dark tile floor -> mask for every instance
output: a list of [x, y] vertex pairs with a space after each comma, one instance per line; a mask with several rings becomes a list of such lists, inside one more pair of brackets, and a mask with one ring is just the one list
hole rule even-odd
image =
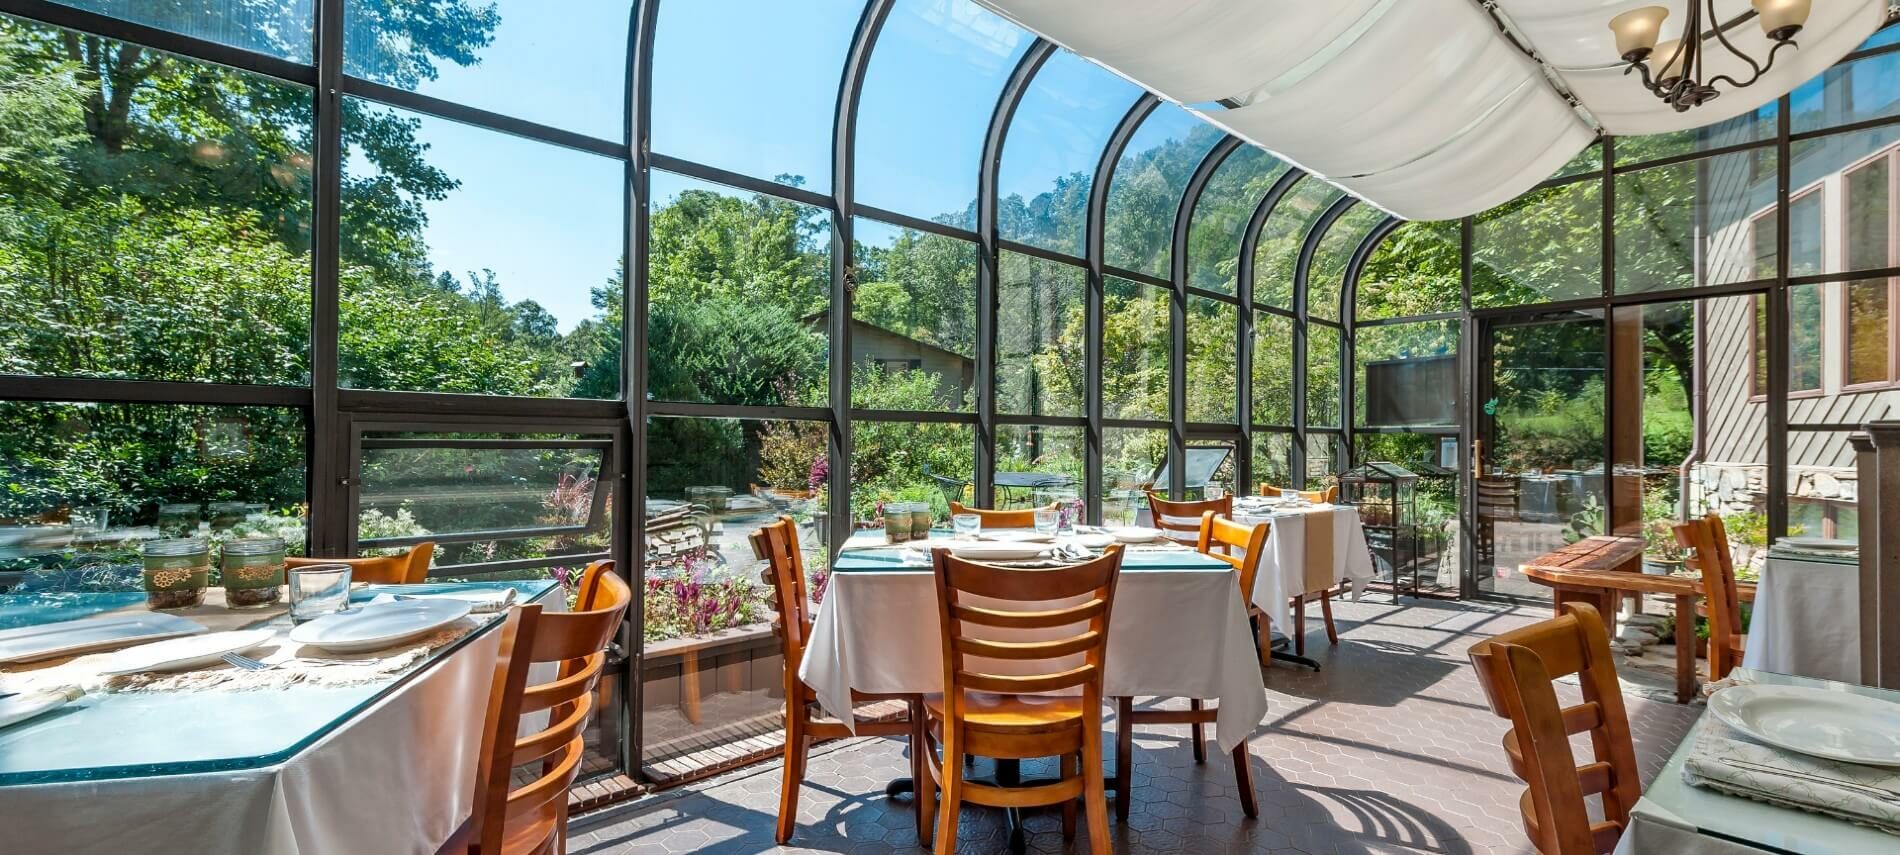
[[[1133, 814], [1112, 830], [1117, 852], [1474, 853], [1527, 851], [1515, 807], [1523, 786], [1510, 775], [1498, 741], [1505, 724], [1490, 714], [1464, 655], [1471, 641], [1545, 617], [1548, 608], [1404, 601], [1402, 607], [1375, 593], [1363, 603], [1338, 605], [1341, 645], [1328, 649], [1314, 617], [1310, 649], [1326, 667], [1317, 674], [1279, 664], [1268, 673], [1270, 712], [1251, 740], [1254, 778], [1261, 806], [1258, 820], [1246, 820], [1236, 795], [1230, 762], [1213, 749], [1207, 766], [1194, 766], [1183, 727], [1145, 727], [1137, 732]], [[576, 821], [570, 847], [572, 853], [770, 852], [780, 767], [769, 762]], [[811, 762], [792, 851], [867, 853], [918, 850], [910, 808], [882, 798], [884, 783], [908, 771], [901, 741], [868, 739], [822, 745]], [[1702, 709], [1631, 697], [1628, 710], [1644, 775], [1654, 775]], [[961, 825], [960, 852], [1001, 852], [1004, 841], [999, 812], [968, 806]], [[1046, 811], [1028, 817], [1031, 852], [1065, 852], [1056, 814]], [[1082, 830], [1075, 851], [1086, 851]]]

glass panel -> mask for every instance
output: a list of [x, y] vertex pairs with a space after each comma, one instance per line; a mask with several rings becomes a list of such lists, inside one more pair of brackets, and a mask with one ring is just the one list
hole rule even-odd
[[1300, 248], [1319, 215], [1344, 193], [1332, 185], [1310, 176], [1298, 181], [1275, 206], [1264, 224], [1256, 246], [1254, 296], [1256, 303], [1292, 310], [1292, 288]]
[[1774, 264], [1773, 246], [1751, 241], [1749, 225], [1752, 216], [1775, 207], [1775, 150], [1766, 148], [1620, 174], [1616, 178], [1616, 288], [1621, 293], [1666, 290], [1750, 280], [1765, 264], [1771, 271]]
[[1532, 192], [1476, 217], [1474, 222], [1471, 295], [1475, 307], [1510, 306], [1601, 295], [1602, 283], [1602, 211], [1600, 182], [1585, 181]]
[[[257, 384], [308, 384], [311, 96], [305, 89], [96, 37], [86, 37], [85, 61], [70, 61], [62, 42], [68, 31], [0, 17], [0, 200], [0, 373]], [[128, 105], [121, 119], [100, 114], [107, 95]]]
[[1496, 327], [1491, 333], [1491, 364], [1482, 366], [1490, 397], [1479, 406], [1478, 435], [1485, 443], [1477, 500], [1476, 564], [1479, 591], [1548, 599], [1549, 589], [1519, 576], [1520, 564], [1583, 536], [1606, 533], [1604, 489], [1605, 326], [1599, 318], [1572, 316], [1560, 321]]
[[1338, 483], [1338, 474], [1349, 467], [1348, 450], [1341, 436], [1330, 432], [1315, 432], [1308, 435], [1306, 441], [1306, 477], [1303, 489], [1324, 489]]
[[[608, 490], [598, 480], [607, 473], [611, 436], [482, 434], [463, 432], [424, 433], [368, 433], [361, 439], [356, 536], [359, 547], [375, 554], [412, 545], [407, 539], [429, 537], [437, 544], [432, 575], [493, 578], [578, 578], [591, 556], [600, 557], [611, 549]], [[481, 566], [500, 561], [533, 562], [527, 567], [493, 568]]]
[[652, 84], [652, 150], [757, 178], [769, 179], [826, 194], [831, 190], [832, 131], [843, 64], [864, 5], [862, 0], [812, 0], [793, 4], [768, 0], [695, 0], [661, 5], [656, 23]]
[[1048, 59], [1027, 88], [1009, 128], [998, 171], [1000, 237], [1082, 258], [1088, 202], [1095, 170], [1115, 126], [1142, 91], [1137, 86], [1064, 49]]
[[14, 593], [142, 590], [138, 544], [160, 536], [160, 523], [170, 532], [183, 527], [209, 536], [214, 544], [241, 535], [269, 535], [283, 538], [292, 554], [304, 554], [306, 509], [306, 423], [303, 411], [287, 408], [27, 402], [0, 402], [0, 563], [0, 576]]
[[1255, 433], [1252, 466], [1252, 473], [1256, 482], [1255, 491], [1260, 486], [1290, 487], [1292, 483], [1291, 455], [1294, 436], [1287, 432], [1263, 432]]
[[1163, 278], [1170, 277], [1171, 247], [1175, 217], [1187, 183], [1209, 151], [1224, 134], [1176, 105], [1164, 102], [1148, 116], [1130, 140], [1117, 166], [1108, 195], [1104, 236], [1106, 264]]
[[852, 360], [857, 376], [873, 371], [882, 375], [853, 385], [853, 406], [870, 407], [874, 398], [881, 409], [970, 410], [975, 378], [975, 354], [977, 245], [973, 243], [861, 219], [854, 227], [858, 281], [853, 299]]
[[1238, 251], [1245, 228], [1268, 189], [1288, 168], [1285, 163], [1264, 150], [1250, 146], [1244, 146], [1231, 154], [1212, 175], [1197, 202], [1190, 225], [1188, 249], [1189, 285], [1230, 295], [1237, 293]]
[[[821, 601], [827, 575], [826, 518], [818, 512], [823, 501], [812, 497], [812, 473], [821, 496], [825, 481], [822, 466], [829, 429], [822, 423], [727, 419], [650, 418], [647, 423], [647, 523], [642, 551], [645, 567], [641, 726], [645, 765], [675, 769], [707, 765], [706, 755], [725, 756], [719, 747], [782, 728], [783, 664], [771, 629], [771, 593], [759, 580], [763, 563], [754, 556], [748, 537], [781, 513], [795, 518], [811, 598]], [[706, 637], [720, 632], [726, 640], [709, 650]]]
[[1383, 427], [1416, 426], [1455, 426], [1459, 421], [1456, 404], [1459, 381], [1457, 353], [1461, 326], [1456, 320], [1358, 328], [1354, 334], [1355, 424]]
[[1057, 496], [1080, 495], [1084, 487], [1086, 437], [1085, 428], [1012, 425], [999, 425], [997, 429], [995, 506], [999, 508], [1024, 508], [1047, 505]]
[[[1824, 367], [1823, 289], [1827, 286], [1814, 284], [1790, 287], [1787, 291], [1789, 314], [1789, 390], [1791, 394], [1820, 393]], [[1767, 395], [1767, 354], [1768, 340], [1767, 298], [1757, 294], [1753, 299], [1754, 317], [1753, 321], [1754, 367], [1751, 383], [1751, 394], [1755, 396]], [[1790, 422], [1801, 423], [1792, 411]]]
[[345, 0], [344, 73], [447, 100], [611, 140], [625, 138], [625, 90], [630, 0], [585, 0], [562, 3], [555, 15], [535, 0], [500, 0], [483, 5], [450, 3], [420, 6], [397, 0]]
[[831, 230], [829, 214], [819, 209], [759, 194], [747, 194], [655, 170], [649, 262], [648, 381], [652, 399], [742, 405], [823, 405], [828, 397], [826, 315], [829, 303]]
[[1600, 172], [1603, 167], [1602, 147], [1601, 143], [1593, 143], [1577, 154], [1571, 161], [1561, 167], [1546, 180], [1577, 175], [1590, 172]]
[[1172, 330], [1171, 295], [1166, 289], [1109, 276], [1106, 280], [1104, 307], [1104, 417], [1112, 419], [1141, 419], [1164, 420], [1169, 418], [1170, 358]]
[[[196, 38], [308, 64], [312, 61], [315, 0], [202, 0], [190, 3], [156, 2], [149, 0], [54, 0], [61, 4]], [[483, 14], [456, 3], [456, 7], [440, 14], [454, 20], [446, 28], [431, 16], [413, 16], [392, 26], [390, 35], [418, 41], [417, 52], [425, 58], [456, 56], [480, 43]]]
[[1187, 419], [1191, 421], [1232, 423], [1236, 421], [1238, 314], [1234, 304], [1192, 294], [1187, 301]]
[[1845, 270], [1863, 270], [1893, 266], [1896, 260], [1894, 233], [1893, 176], [1892, 157], [1884, 153], [1845, 174], [1844, 189], [1846, 196], [1843, 234]]
[[1791, 186], [1794, 196], [1790, 239], [1792, 243], [1791, 275], [1872, 269], [1900, 264], [1900, 256], [1895, 256], [1895, 222], [1893, 153], [1900, 148], [1900, 125], [1794, 141], [1790, 146]]
[[1674, 132], [1641, 136], [1617, 137], [1615, 141], [1615, 158], [1619, 167], [1651, 160], [1769, 139], [1776, 135], [1779, 106], [1778, 101], [1770, 101], [1752, 112], [1720, 121], [1713, 125]]
[[1892, 116], [1900, 107], [1895, 94], [1900, 91], [1900, 54], [1887, 53], [1834, 65], [1790, 93], [1792, 132], [1799, 133]]
[[1168, 430], [1161, 429], [1105, 428], [1103, 434], [1103, 522], [1107, 525], [1135, 525], [1148, 518], [1148, 505], [1144, 490], [1153, 485], [1156, 474], [1167, 458]]
[[1372, 228], [1387, 217], [1386, 213], [1361, 203], [1353, 206], [1338, 218], [1321, 238], [1314, 254], [1307, 282], [1307, 305], [1310, 316], [1333, 320], [1340, 320], [1343, 281], [1352, 256]]
[[1858, 469], [1856, 456], [1849, 441], [1850, 431], [1807, 432], [1794, 430], [1788, 434], [1788, 536], [1814, 536], [1852, 540], [1858, 540]]
[[880, 32], [863, 82], [856, 133], [856, 197], [860, 203], [974, 229], [976, 184], [983, 143], [1003, 85], [1033, 36], [969, 0], [898, 0]]
[[1848, 385], [1885, 382], [1893, 379], [1891, 352], [1892, 339], [1891, 330], [1892, 280], [1878, 279], [1845, 283], [1845, 295], [1846, 374], [1843, 381]]
[[1308, 425], [1334, 427], [1340, 426], [1340, 364], [1341, 332], [1336, 328], [1315, 323], [1309, 325], [1307, 330], [1306, 417]]
[[1292, 318], [1256, 310], [1254, 317], [1254, 326], [1252, 363], [1253, 411], [1252, 417], [1255, 424], [1291, 426], [1293, 422], [1293, 387], [1292, 378], [1294, 331], [1295, 322]]
[[997, 326], [997, 411], [1028, 415], [1081, 416], [1084, 379], [1083, 351], [1086, 327], [1084, 312], [1086, 273], [1082, 268], [1006, 251], [1001, 255]]
[[969, 503], [975, 500], [971, 488], [974, 469], [975, 433], [972, 425], [961, 424], [858, 421], [852, 423], [854, 451], [851, 467], [851, 514], [859, 528], [881, 524], [884, 505], [894, 502], [928, 503], [938, 524], [948, 519], [948, 502], [953, 500]]
[[[387, 167], [363, 153], [346, 158], [344, 184], [378, 200], [386, 197], [383, 218], [346, 204], [341, 229], [346, 252], [366, 255], [365, 266], [347, 266], [342, 273], [341, 342], [342, 382], [351, 388], [560, 397], [618, 397], [620, 260], [624, 243], [624, 166], [621, 161], [347, 98], [346, 125], [400, 127], [428, 155], [432, 166], [419, 168], [408, 154]], [[534, 163], [534, 170], [493, 169], [495, 163]]]
[[1455, 221], [1406, 223], [1384, 238], [1370, 254], [1357, 282], [1355, 292], [1355, 316], [1364, 320], [1392, 318], [1458, 311], [1462, 303], [1460, 225]]

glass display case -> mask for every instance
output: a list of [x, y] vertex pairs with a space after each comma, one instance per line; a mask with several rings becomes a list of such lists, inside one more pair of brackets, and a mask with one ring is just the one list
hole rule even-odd
[[1439, 547], [1436, 532], [1421, 531], [1417, 497], [1419, 475], [1396, 463], [1373, 461], [1361, 464], [1341, 474], [1339, 480], [1341, 502], [1357, 506], [1375, 566], [1374, 584], [1389, 585], [1395, 593], [1419, 594], [1421, 568], [1434, 567]]

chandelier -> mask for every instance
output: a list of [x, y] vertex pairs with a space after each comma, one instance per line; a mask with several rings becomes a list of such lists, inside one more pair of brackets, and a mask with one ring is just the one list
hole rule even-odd
[[[1714, 0], [1688, 0], [1682, 38], [1658, 43], [1661, 25], [1670, 12], [1665, 6], [1645, 6], [1620, 13], [1609, 21], [1619, 55], [1628, 64], [1624, 73], [1638, 72], [1645, 87], [1679, 113], [1718, 97], [1717, 82], [1735, 90], [1751, 85], [1771, 68], [1776, 55], [1785, 47], [1798, 47], [1793, 40], [1807, 20], [1812, 0], [1750, 0], [1754, 9], [1727, 22], [1717, 23]], [[1725, 34], [1751, 17], [1758, 18], [1763, 32], [1774, 44], [1760, 63], [1736, 47]], [[1753, 72], [1745, 81], [1726, 74], [1705, 77], [1704, 56], [1717, 45], [1746, 64]]]

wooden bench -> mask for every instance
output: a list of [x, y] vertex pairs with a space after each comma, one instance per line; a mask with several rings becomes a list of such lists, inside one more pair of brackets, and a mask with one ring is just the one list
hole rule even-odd
[[[1640, 573], [1643, 542], [1640, 538], [1599, 536], [1584, 539], [1523, 564], [1519, 570], [1529, 579], [1552, 588], [1554, 612], [1561, 616], [1563, 604], [1578, 601], [1591, 603], [1601, 614], [1611, 637], [1615, 638], [1617, 606], [1624, 595], [1656, 594], [1675, 598], [1676, 694], [1678, 702], [1686, 703], [1696, 692], [1696, 638], [1695, 629], [1696, 599], [1704, 594], [1700, 580], [1677, 576]], [[1753, 601], [1754, 584], [1738, 584], [1738, 593], [1743, 601]]]

